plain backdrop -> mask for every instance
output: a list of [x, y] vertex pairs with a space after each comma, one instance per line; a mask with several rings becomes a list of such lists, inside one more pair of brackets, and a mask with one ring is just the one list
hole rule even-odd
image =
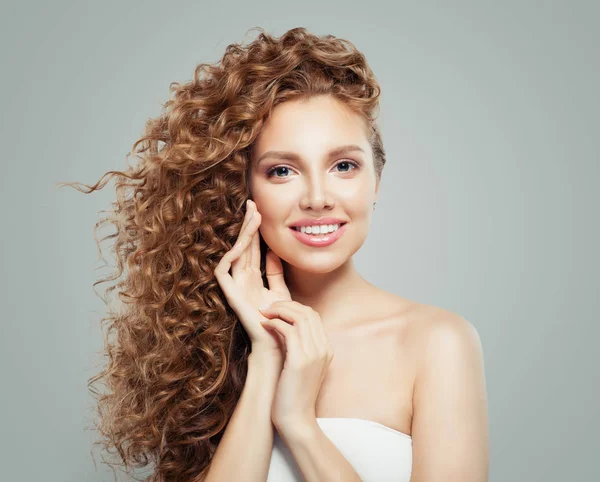
[[592, 1], [416, 2], [297, 2], [107, 1], [2, 2], [1, 3], [0, 12], [2, 170], [0, 174], [2, 227], [1, 405], [0, 479], [4, 481], [112, 481], [112, 473], [91, 450], [92, 399], [85, 384], [97, 371], [103, 340], [99, 322], [106, 309], [91, 284], [113, 271], [108, 241], [102, 245], [108, 268], [99, 258], [92, 228], [115, 198], [113, 182], [91, 196], [55, 184], [64, 181], [95, 182], [108, 170], [126, 168], [126, 155], [142, 132], [146, 120], [159, 114], [172, 81], [189, 81], [198, 62], [217, 62], [229, 43], [253, 40], [256, 33], [245, 33], [257, 25], [277, 36], [298, 25], [318, 34], [332, 34], [352, 41], [366, 56], [382, 87], [380, 123], [387, 155], [380, 195], [367, 242], [355, 256], [359, 271], [374, 284], [402, 296], [455, 311], [475, 325], [483, 344], [490, 416], [490, 481], [600, 481], [597, 458], [599, 421], [598, 405], [599, 237], [600, 3]]

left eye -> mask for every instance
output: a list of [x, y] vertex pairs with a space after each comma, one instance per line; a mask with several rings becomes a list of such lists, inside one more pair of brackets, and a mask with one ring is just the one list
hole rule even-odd
[[355, 170], [356, 168], [357, 170], [358, 166], [355, 162], [349, 161], [342, 161], [335, 165], [338, 166], [344, 164], [346, 164], [354, 167]]
[[[283, 169], [290, 169], [286, 166], [275, 166], [267, 171], [267, 177], [272, 177], [274, 173], [278, 170]], [[359, 168], [358, 164], [352, 161], [341, 161], [335, 165], [337, 166], [335, 167], [342, 165], [346, 165], [346, 164], [351, 166], [355, 169], [354, 170]], [[279, 178], [284, 177], [289, 177], [287, 176], [274, 176]], [[350, 169], [346, 171], [341, 171], [344, 172], [350, 172]]]

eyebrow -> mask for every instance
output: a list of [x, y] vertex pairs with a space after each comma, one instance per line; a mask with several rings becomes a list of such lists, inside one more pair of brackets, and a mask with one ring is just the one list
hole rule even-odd
[[[297, 161], [301, 159], [301, 156], [293, 152], [283, 151], [268, 151], [260, 156], [256, 163], [257, 166], [264, 158], [277, 158], [286, 160]], [[350, 145], [345, 145], [331, 149], [328, 153], [328, 157], [334, 157], [343, 154], [347, 152], [356, 151], [365, 152], [360, 146], [352, 144], [348, 144]]]

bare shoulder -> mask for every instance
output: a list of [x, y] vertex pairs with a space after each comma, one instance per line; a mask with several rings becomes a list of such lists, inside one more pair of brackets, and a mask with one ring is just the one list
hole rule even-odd
[[415, 360], [419, 366], [424, 362], [424, 357], [431, 356], [432, 353], [439, 353], [439, 348], [466, 350], [472, 352], [481, 352], [481, 342], [478, 332], [471, 322], [459, 314], [438, 306], [419, 303], [414, 302], [408, 315], [409, 319], [408, 323], [410, 335], [410, 342], [414, 349], [414, 355], [419, 359]]
[[444, 356], [466, 356], [483, 363], [483, 356], [481, 342], [478, 332], [471, 322], [459, 314], [438, 306], [421, 303], [388, 293], [390, 304], [395, 305], [393, 326], [397, 327], [398, 340], [401, 344], [400, 349], [404, 353], [403, 362], [409, 364], [412, 368], [414, 383], [423, 364], [437, 357], [439, 363], [444, 363], [440, 358]]
[[394, 321], [396, 326], [401, 326], [406, 335], [411, 337], [411, 342], [421, 343], [435, 337], [463, 337], [480, 339], [473, 324], [459, 314], [435, 305], [425, 304], [379, 289], [379, 294], [374, 300], [377, 305], [386, 306], [385, 310], [389, 315], [390, 320]]
[[480, 340], [478, 332], [472, 323], [460, 314], [451, 311], [437, 306], [427, 305], [421, 305], [421, 319], [418, 336], [421, 342], [429, 346], [438, 344], [451, 345], [462, 344], [466, 349], [467, 345], [480, 345]]
[[419, 331], [421, 335], [428, 336], [443, 331], [465, 331], [467, 332], [475, 330], [472, 324], [461, 315], [444, 308], [438, 306], [419, 303], [414, 302], [413, 306], [412, 315], [415, 327]]
[[[413, 438], [413, 472], [416, 476], [440, 480], [449, 475], [454, 480], [486, 480], [489, 462], [489, 442], [486, 388], [482, 345], [479, 335], [472, 323], [459, 314], [436, 306], [421, 305], [414, 311], [413, 352], [417, 363], [413, 388], [413, 406], [411, 431]], [[464, 461], [457, 467], [456, 460]]]

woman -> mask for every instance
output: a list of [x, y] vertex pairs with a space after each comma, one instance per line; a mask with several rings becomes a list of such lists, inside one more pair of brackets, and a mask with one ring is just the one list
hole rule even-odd
[[[298, 27], [276, 39], [263, 31], [250, 45], [230, 44], [219, 65], [200, 64], [191, 83], [175, 86], [175, 98], [167, 101], [163, 115], [149, 122], [139, 152], [143, 162], [120, 174], [115, 215], [106, 219], [117, 226], [116, 249], [120, 277], [126, 264], [128, 273], [118, 285], [127, 309], [108, 318], [117, 338], [107, 344], [110, 364], [90, 382], [105, 379], [110, 391], [99, 398], [100, 428], [106, 448], [115, 447], [126, 467], [155, 464], [149, 480], [224, 481], [365, 480], [486, 482], [488, 467], [487, 405], [481, 344], [475, 328], [464, 318], [441, 308], [421, 304], [381, 290], [360, 276], [351, 258], [366, 240], [386, 158], [375, 117], [381, 90], [365, 58], [350, 42], [330, 36], [318, 37]], [[103, 187], [102, 179], [87, 192]]]

